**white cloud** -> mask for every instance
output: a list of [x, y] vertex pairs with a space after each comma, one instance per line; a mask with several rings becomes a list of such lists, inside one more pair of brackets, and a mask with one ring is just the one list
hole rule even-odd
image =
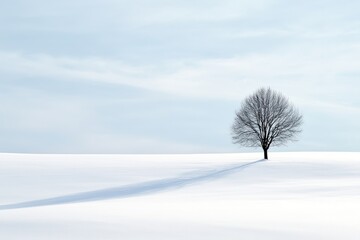
[[[15, 5], [10, 3], [0, 9], [3, 33], [0, 51], [0, 85], [6, 79], [5, 87], [11, 86], [13, 93], [0, 95], [3, 102], [1, 109], [6, 121], [3, 130], [8, 131], [12, 127], [14, 131], [5, 136], [4, 145], [10, 137], [27, 130], [42, 133], [55, 132], [46, 139], [55, 139], [57, 135], [66, 134], [65, 139], [74, 139], [73, 148], [69, 142], [64, 148], [77, 149], [91, 150], [116, 151], [121, 144], [121, 151], [143, 149], [154, 151], [161, 149], [188, 151], [198, 151], [193, 146], [176, 142], [173, 138], [168, 141], [151, 136], [153, 132], [139, 136], [132, 135], [119, 137], [105, 134], [116, 128], [116, 124], [105, 129], [100, 128], [103, 122], [97, 122], [101, 106], [93, 106], [93, 102], [87, 102], [91, 94], [76, 90], [71, 94], [81, 93], [78, 99], [67, 99], [66, 89], [75, 80], [78, 87], [89, 82], [97, 82], [91, 86], [106, 85], [118, 85], [112, 96], [101, 99], [103, 106], [113, 107], [117, 92], [122, 93], [132, 88], [120, 88], [126, 86], [143, 89], [155, 94], [141, 96], [142, 103], [157, 97], [197, 103], [199, 99], [205, 104], [200, 107], [194, 106], [194, 111], [208, 107], [205, 111], [211, 111], [211, 105], [217, 101], [229, 101], [230, 108], [258, 87], [269, 86], [282, 92], [309, 114], [305, 117], [313, 124], [313, 129], [305, 132], [313, 141], [315, 133], [326, 120], [317, 117], [329, 118], [329, 124], [336, 124], [336, 120], [330, 119], [340, 115], [349, 120], [347, 125], [355, 127], [355, 120], [359, 115], [358, 77], [360, 73], [360, 55], [358, 9], [356, 0], [341, 4], [335, 1], [300, 1], [296, 2], [255, 0], [224, 0], [166, 1], [126, 0], [54, 1], [36, 0], [30, 2], [21, 0]], [[30, 83], [42, 84], [41, 80], [50, 83], [41, 89], [43, 96], [32, 93], [25, 97]], [[61, 82], [51, 85], [51, 81], [68, 81], [55, 97], [50, 96]], [[142, 113], [134, 109], [132, 114], [142, 117]], [[214, 127], [218, 129], [225, 128], [221, 122]], [[15, 136], [12, 146], [19, 146]], [[228, 108], [219, 114], [229, 114]], [[163, 122], [153, 122], [158, 128]], [[40, 135], [39, 144], [45, 142]], [[107, 93], [100, 93], [100, 99]], [[20, 102], [30, 100], [26, 105]], [[141, 95], [144, 91], [134, 91]], [[200, 128], [194, 125], [192, 130]], [[335, 142], [326, 143], [335, 146]], [[344, 125], [343, 132], [347, 131]], [[30, 82], [21, 86], [26, 81]]]
[[72, 58], [56, 57], [48, 55], [25, 55], [17, 53], [0, 53], [0, 70], [4, 73], [16, 75], [25, 78], [29, 76], [37, 76], [61, 79], [67, 81], [94, 81], [109, 84], [120, 84], [155, 91], [187, 98], [219, 99], [228, 100], [238, 100], [260, 86], [271, 86], [299, 100], [306, 98], [319, 101], [324, 96], [329, 96], [340, 90], [347, 91], [354, 91], [352, 87], [347, 85], [346, 81], [356, 84], [355, 79], [342, 79], [348, 74], [358, 73], [360, 68], [360, 45], [353, 44], [335, 49], [331, 49], [331, 45], [320, 48], [320, 46], [300, 46], [296, 49], [281, 48], [275, 53], [253, 54], [228, 58], [224, 58], [170, 62], [166, 64], [130, 65], [116, 60], [96, 58]]
[[81, 32], [93, 33], [101, 31], [105, 29], [124, 28], [139, 28], [156, 25], [163, 25], [189, 23], [210, 23], [218, 21], [226, 21], [235, 20], [246, 16], [253, 15], [265, 8], [274, 1], [256, 0], [239, 0], [235, 1], [231, 0], [209, 0], [177, 1], [155, 0], [151, 1], [143, 0], [99, 0], [77, 1], [66, 0], [60, 1], [53, 1], [39, 0], [28, 2], [29, 1], [19, 0], [16, 5], [10, 5], [0, 9], [1, 18], [7, 21], [17, 18], [25, 19], [25, 21], [15, 27], [25, 30], [38, 30], [76, 33]]

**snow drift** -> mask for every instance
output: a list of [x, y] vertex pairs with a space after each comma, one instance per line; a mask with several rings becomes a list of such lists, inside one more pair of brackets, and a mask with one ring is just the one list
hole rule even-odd
[[0, 239], [185, 239], [305, 239], [360, 239], [359, 221], [360, 217], [360, 153], [273, 153], [268, 161], [259, 160], [261, 154], [205, 154], [183, 155], [47, 155], [25, 154], [0, 154]]

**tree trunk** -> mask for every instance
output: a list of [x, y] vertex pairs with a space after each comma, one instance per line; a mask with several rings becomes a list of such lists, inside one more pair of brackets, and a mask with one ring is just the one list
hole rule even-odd
[[268, 160], [268, 154], [267, 149], [263, 149], [264, 153], [264, 159]]

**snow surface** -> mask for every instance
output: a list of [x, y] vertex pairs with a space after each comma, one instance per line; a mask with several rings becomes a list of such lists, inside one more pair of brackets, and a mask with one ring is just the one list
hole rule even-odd
[[0, 239], [32, 239], [36, 240], [49, 239], [116, 239], [137, 240], [144, 239], [167, 240], [188, 239], [192, 240], [273, 239], [281, 240], [306, 239], [341, 239], [356, 240], [360, 239], [360, 153], [270, 153], [270, 160], [266, 161], [261, 160], [261, 154], [245, 154], [148, 155], [47, 155], [25, 154], [0, 154]]

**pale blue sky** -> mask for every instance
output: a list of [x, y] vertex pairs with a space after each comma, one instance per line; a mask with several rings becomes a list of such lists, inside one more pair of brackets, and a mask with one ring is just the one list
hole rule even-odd
[[288, 96], [304, 115], [303, 133], [299, 137], [299, 141], [273, 150], [280, 151], [360, 151], [360, 79], [360, 1], [343, 1], [229, 0], [175, 1], [69, 0], [58, 1], [38, 0], [31, 1], [15, 0], [0, 2], [0, 152], [63, 153], [193, 153], [250, 151], [232, 144], [230, 130], [235, 111], [239, 106], [242, 99], [260, 87], [268, 86]]

